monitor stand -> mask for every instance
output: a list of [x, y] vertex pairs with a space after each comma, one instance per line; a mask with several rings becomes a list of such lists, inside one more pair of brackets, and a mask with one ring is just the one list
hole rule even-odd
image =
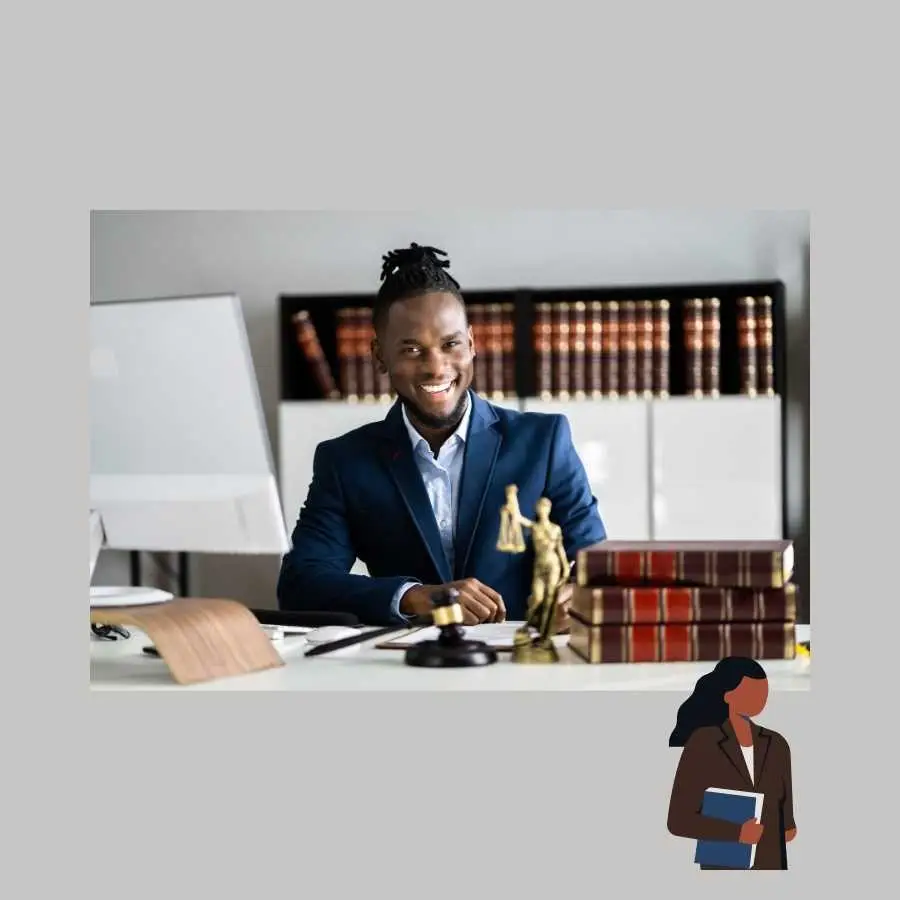
[[[157, 588], [133, 586], [124, 587], [90, 586], [90, 602], [92, 608], [115, 608], [147, 605], [167, 602], [175, 598], [172, 593]], [[98, 513], [92, 510], [89, 515], [90, 535], [90, 575], [92, 579], [100, 551], [104, 543], [104, 536], [102, 522]]]

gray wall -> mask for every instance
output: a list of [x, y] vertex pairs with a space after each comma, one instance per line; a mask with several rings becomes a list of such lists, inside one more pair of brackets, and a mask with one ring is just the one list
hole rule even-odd
[[[790, 536], [797, 542], [798, 582], [806, 594], [808, 583], [808, 520], [809, 326], [808, 271], [809, 218], [807, 211], [704, 212], [699, 211], [537, 211], [519, 212], [382, 213], [366, 212], [210, 212], [104, 211], [91, 213], [91, 296], [94, 301], [234, 290], [241, 296], [274, 450], [277, 456], [278, 351], [277, 338], [277, 297], [282, 293], [375, 291], [383, 252], [413, 241], [432, 244], [449, 252], [453, 272], [464, 289], [534, 286], [597, 286], [618, 284], [780, 279], [786, 284], [788, 319], [788, 453], [786, 482]], [[195, 590], [209, 596], [236, 596], [258, 606], [273, 606], [278, 559], [196, 558], [192, 572]], [[127, 582], [128, 569], [122, 554], [102, 554], [96, 583]]]

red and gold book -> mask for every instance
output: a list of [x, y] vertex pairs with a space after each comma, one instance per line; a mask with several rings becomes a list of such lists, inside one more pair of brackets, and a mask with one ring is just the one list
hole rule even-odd
[[760, 541], [604, 541], [578, 551], [576, 555], [577, 584], [582, 586], [629, 585], [650, 584], [660, 586], [675, 584], [716, 587], [781, 588], [790, 582], [794, 565], [793, 543], [788, 540]]
[[589, 324], [588, 333], [586, 379], [586, 387], [590, 396], [595, 398], [601, 396], [603, 392], [603, 373], [602, 369], [603, 357], [602, 318], [602, 303], [598, 301], [590, 301], [588, 319]]
[[637, 396], [638, 382], [637, 320], [637, 305], [635, 301], [622, 301], [619, 306], [620, 315], [619, 324], [619, 393], [629, 398]]
[[372, 324], [372, 309], [367, 307], [358, 307], [354, 309], [353, 324], [355, 339], [355, 356], [360, 397], [365, 401], [373, 401], [376, 397], [376, 373], [374, 368], [371, 347], [371, 339], [374, 332]]
[[498, 303], [492, 303], [487, 305], [486, 316], [487, 360], [488, 373], [487, 378], [487, 394], [493, 399], [497, 400], [502, 399], [503, 393], [504, 368], [503, 363], [503, 316], [502, 305]]
[[553, 329], [551, 308], [550, 303], [537, 303], [535, 310], [535, 317], [533, 329], [533, 341], [535, 358], [536, 393], [540, 399], [548, 399], [552, 397], [552, 380], [553, 370], [552, 359], [553, 355], [552, 336]]
[[340, 398], [340, 391], [337, 386], [318, 337], [318, 334], [307, 310], [300, 310], [293, 317], [297, 342], [305, 358], [322, 396], [329, 399], [335, 399]]
[[554, 398], [561, 399], [568, 399], [571, 391], [571, 357], [570, 310], [571, 304], [567, 302], [558, 302], [551, 305], [553, 326], [551, 334], [553, 383], [552, 389]]
[[796, 655], [795, 623], [784, 621], [641, 625], [613, 625], [591, 626], [572, 615], [568, 645], [577, 655], [589, 663], [698, 662], [713, 662], [728, 656], [743, 656], [759, 660], [794, 659]]
[[704, 323], [702, 299], [691, 299], [686, 301], [684, 308], [683, 321], [683, 335], [685, 367], [685, 377], [686, 393], [691, 396], [700, 397], [703, 392], [703, 357], [704, 335], [703, 327]]
[[616, 586], [594, 587], [575, 586], [570, 608], [583, 622], [593, 625], [637, 625], [671, 623], [682, 624], [737, 621], [794, 621], [797, 616], [797, 587], [793, 583], [781, 588], [758, 589], [674, 586], [660, 587], [651, 586], [635, 587]]
[[757, 374], [758, 388], [761, 393], [768, 396], [774, 395], [773, 321], [772, 300], [768, 295], [755, 300], [755, 327], [757, 358]]
[[587, 310], [585, 302], [579, 301], [570, 305], [570, 348], [571, 370], [570, 375], [571, 389], [575, 399], [585, 399], [587, 391], [587, 373], [586, 369], [587, 353]]
[[669, 395], [670, 377], [670, 330], [669, 313], [670, 305], [668, 300], [661, 300], [653, 302], [653, 392], [656, 396], [665, 397]]
[[654, 367], [653, 351], [654, 347], [654, 325], [653, 302], [645, 300], [637, 303], [636, 323], [637, 337], [637, 391], [641, 396], [648, 397], [653, 395]]
[[517, 393], [516, 380], [515, 315], [514, 303], [503, 303], [501, 307], [502, 322], [501, 329], [501, 339], [502, 377], [501, 384], [503, 397], [515, 397]]
[[620, 326], [619, 303], [615, 301], [608, 301], [601, 304], [601, 338], [602, 342], [601, 361], [601, 375], [603, 387], [603, 396], [614, 397], [619, 395], [620, 374], [619, 369], [620, 337]]
[[720, 313], [720, 301], [716, 298], [704, 298], [703, 303], [703, 349], [702, 353], [703, 361], [702, 381], [704, 394], [715, 397], [719, 396], [721, 387], [720, 366], [720, 332], [721, 328]]
[[489, 350], [487, 341], [486, 324], [487, 315], [485, 306], [480, 304], [467, 305], [467, 317], [472, 333], [475, 350], [474, 373], [472, 387], [479, 395], [488, 396], [488, 366]]
[[739, 299], [738, 312], [738, 339], [740, 382], [739, 392], [749, 396], [757, 396], [756, 329], [756, 314], [754, 297], [744, 297]]
[[360, 386], [357, 371], [354, 313], [353, 308], [342, 308], [337, 311], [336, 339], [339, 364], [339, 380], [341, 393], [344, 399], [353, 402], [359, 400]]

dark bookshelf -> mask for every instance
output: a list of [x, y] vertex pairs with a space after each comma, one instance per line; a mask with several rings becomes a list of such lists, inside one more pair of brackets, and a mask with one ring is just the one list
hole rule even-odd
[[[463, 293], [468, 304], [512, 304], [514, 308], [516, 393], [521, 398], [534, 397], [536, 377], [533, 332], [536, 305], [540, 303], [604, 302], [634, 300], [669, 300], [670, 396], [683, 396], [686, 392], [686, 381], [683, 320], [686, 303], [695, 298], [718, 298], [720, 302], [721, 343], [720, 374], [722, 396], [740, 395], [740, 373], [737, 324], [738, 301], [745, 296], [772, 297], [774, 381], [775, 394], [785, 397], [786, 393], [786, 321], [784, 284], [777, 281], [740, 282], [549, 289], [474, 290]], [[367, 294], [299, 295], [285, 293], [279, 299], [281, 399], [285, 401], [320, 400], [321, 395], [298, 344], [292, 316], [301, 309], [308, 310], [327, 360], [336, 380], [339, 372], [336, 338], [337, 313], [342, 307], [372, 307], [374, 296]]]

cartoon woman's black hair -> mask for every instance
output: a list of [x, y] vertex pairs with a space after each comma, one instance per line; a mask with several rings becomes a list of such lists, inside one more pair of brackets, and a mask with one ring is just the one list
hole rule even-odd
[[702, 727], [723, 724], [728, 717], [728, 706], [724, 699], [724, 695], [738, 686], [744, 678], [765, 679], [766, 673], [760, 664], [751, 658], [731, 656], [720, 660], [712, 671], [699, 679], [690, 697], [681, 704], [676, 717], [676, 725], [669, 738], [669, 747], [683, 747], [695, 730]]

